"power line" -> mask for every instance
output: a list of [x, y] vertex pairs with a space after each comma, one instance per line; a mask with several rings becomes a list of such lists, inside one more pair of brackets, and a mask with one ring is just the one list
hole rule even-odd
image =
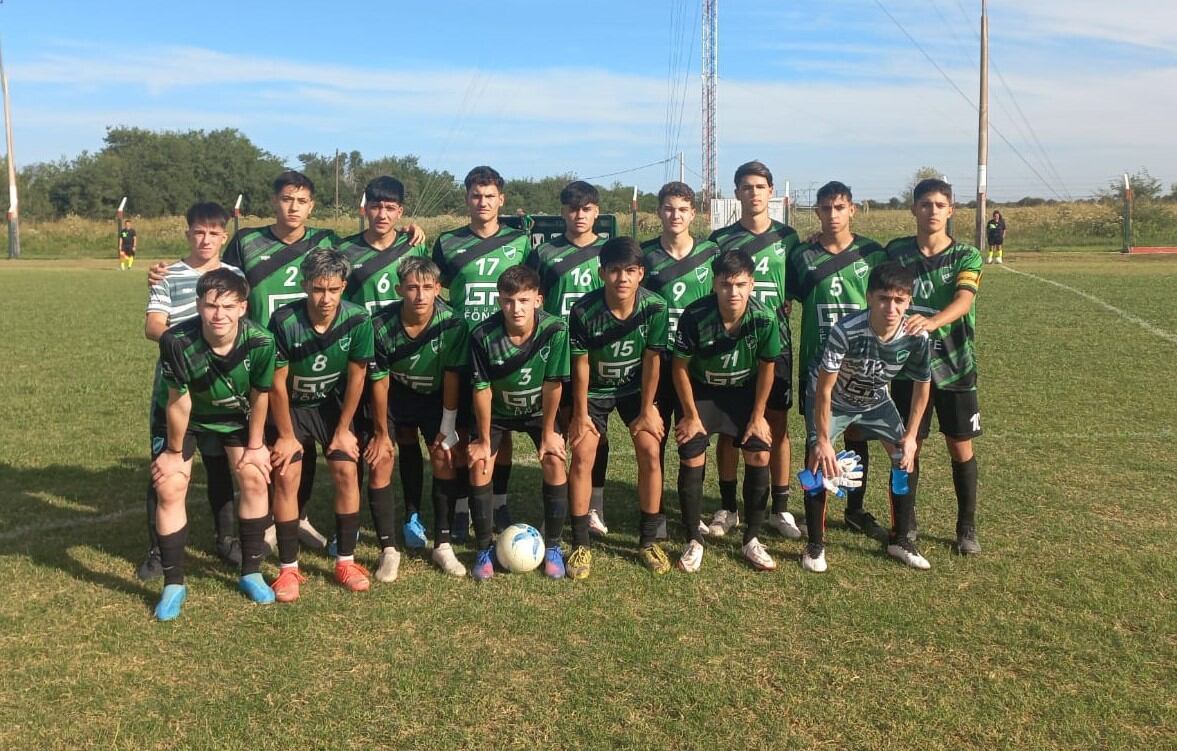
[[589, 181], [626, 174], [655, 166], [661, 165], [673, 160], [673, 156], [672, 158], [658, 160], [647, 164], [632, 168], [604, 174], [589, 177], [579, 178], [585, 181]]

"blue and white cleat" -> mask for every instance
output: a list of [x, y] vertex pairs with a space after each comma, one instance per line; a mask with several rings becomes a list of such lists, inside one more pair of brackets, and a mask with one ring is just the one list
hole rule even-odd
[[414, 512], [403, 526], [404, 539], [406, 547], [412, 549], [420, 549], [426, 547], [428, 543], [427, 532], [424, 526], [419, 519], [419, 514]]
[[563, 579], [566, 575], [566, 570], [564, 558], [558, 546], [554, 546], [546, 549], [543, 564], [544, 574], [548, 577], [554, 579]]
[[175, 620], [180, 615], [182, 606], [186, 599], [187, 589], [186, 585], [180, 584], [172, 584], [164, 586], [161, 597], [155, 608], [154, 613], [157, 620], [162, 622]]
[[239, 590], [243, 593], [253, 602], [257, 604], [269, 604], [275, 602], [275, 595], [273, 590], [265, 581], [260, 571], [242, 576], [239, 580]]
[[494, 550], [492, 546], [478, 551], [475, 563], [471, 570], [472, 577], [477, 581], [485, 581], [494, 576]]

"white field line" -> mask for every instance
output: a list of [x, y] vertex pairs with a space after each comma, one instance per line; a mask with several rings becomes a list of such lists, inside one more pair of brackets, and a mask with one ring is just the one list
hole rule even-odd
[[[33, 525], [28, 525], [0, 533], [0, 542], [16, 540], [29, 535], [36, 535], [53, 531], [102, 524], [138, 514], [145, 515], [145, 507], [141, 501], [133, 507], [101, 515], [75, 519], [67, 519], [55, 522]], [[189, 487], [196, 488], [205, 488], [203, 483], [194, 483]]]
[[983, 436], [984, 440], [1015, 441], [1023, 440], [1040, 441], [1138, 440], [1169, 439], [1173, 437], [1173, 431], [1166, 429], [1155, 431], [1114, 431], [1092, 432], [1022, 432], [992, 433], [986, 432]]
[[1121, 309], [1103, 300], [1077, 288], [1027, 272], [1014, 269], [1010, 266], [1004, 264], [1000, 267], [1011, 273], [1031, 278], [1070, 292], [1104, 308], [1116, 314], [1123, 319], [1139, 326], [1155, 336], [1177, 346], [1177, 335], [1159, 327], [1148, 321]]

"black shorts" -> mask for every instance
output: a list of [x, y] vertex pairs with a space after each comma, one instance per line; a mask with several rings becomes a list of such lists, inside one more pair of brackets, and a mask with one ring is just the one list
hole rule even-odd
[[[192, 460], [198, 448], [203, 456], [219, 456], [224, 454], [224, 447], [228, 446], [244, 448], [248, 446], [248, 428], [241, 428], [231, 432], [221, 432], [190, 428], [184, 435], [182, 447], [182, 455], [185, 461]], [[153, 459], [163, 452], [166, 445], [166, 439], [157, 442], [153, 436], [152, 449], [152, 455]]]
[[697, 457], [705, 453], [709, 444], [709, 435], [718, 434], [731, 437], [736, 448], [752, 451], [770, 451], [771, 445], [754, 437], [746, 443], [741, 442], [751, 417], [755, 400], [755, 381], [736, 387], [713, 387], [692, 380], [691, 384], [696, 408], [705, 432], [697, 435], [678, 447], [680, 459], [689, 459]]
[[[505, 436], [513, 432], [526, 433], [531, 439], [538, 453], [542, 441], [543, 425], [543, 416], [541, 412], [531, 416], [519, 418], [503, 418], [492, 416], [490, 430], [490, 446], [492, 454], [497, 454]], [[563, 430], [557, 420], [555, 428], [558, 434], [563, 435]]]
[[[309, 445], [318, 444], [326, 450], [333, 438], [341, 418], [339, 406], [328, 400], [317, 406], [303, 407], [292, 405], [290, 412], [295, 439], [305, 447]], [[271, 446], [278, 438], [277, 430], [271, 421], [266, 428], [266, 440]], [[352, 461], [345, 453], [337, 451], [326, 453], [326, 459]]]
[[124, 248], [119, 251], [123, 254], [127, 256], [134, 257], [136, 252], [133, 248]]
[[774, 379], [766, 409], [776, 411], [787, 411], [792, 405], [792, 358], [790, 353], [782, 356], [775, 361]]
[[[929, 435], [932, 412], [935, 411], [940, 432], [949, 438], [970, 439], [982, 435], [977, 390], [953, 391], [939, 389], [933, 384], [931, 388], [930, 403], [924, 414], [917, 436], [922, 440]], [[896, 380], [891, 383], [891, 395], [902, 418], [906, 421], [910, 412], [913, 385], [911, 381], [903, 380]]]
[[627, 426], [641, 415], [641, 394], [638, 392], [618, 397], [588, 397], [588, 409], [590, 418], [601, 435], [603, 441], [607, 436], [608, 418], [615, 409], [623, 421]]
[[[149, 423], [149, 430], [151, 442], [150, 454], [153, 459], [164, 451], [166, 444], [167, 437], [166, 414], [164, 409], [156, 409], [153, 404], [152, 412]], [[196, 446], [202, 457], [219, 457], [224, 455], [223, 444], [219, 437], [221, 434], [211, 431], [202, 430], [193, 432], [196, 437]]]
[[658, 389], [654, 400], [668, 432], [673, 421], [679, 418], [682, 413], [681, 405], [676, 390], [673, 385], [672, 370], [672, 354], [663, 351], [660, 355], [660, 373]]
[[[440, 433], [443, 410], [443, 398], [442, 391], [426, 394], [416, 392], [394, 381], [390, 386], [388, 402], [390, 423], [397, 429], [417, 430], [424, 436], [427, 443], [432, 441]], [[455, 427], [465, 428], [467, 424], [460, 420], [460, 413]]]

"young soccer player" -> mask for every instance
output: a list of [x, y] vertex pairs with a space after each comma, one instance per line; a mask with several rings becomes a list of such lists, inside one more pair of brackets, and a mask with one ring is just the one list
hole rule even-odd
[[671, 566], [657, 540], [662, 487], [661, 441], [665, 430], [655, 402], [660, 374], [660, 355], [667, 347], [668, 312], [664, 299], [640, 286], [645, 274], [641, 247], [632, 238], [620, 237], [607, 241], [601, 249], [598, 274], [605, 287], [586, 294], [571, 307], [569, 330], [572, 370], [572, 415], [568, 432], [573, 453], [569, 483], [571, 493], [573, 549], [566, 563], [569, 577], [582, 580], [590, 575], [592, 559], [589, 538], [591, 518], [590, 500], [594, 462], [599, 461], [597, 446], [607, 432], [609, 416], [615, 409], [629, 429], [633, 439], [638, 468], [638, 497], [641, 516], [639, 546], [642, 562], [655, 574], [665, 573]]
[[770, 479], [769, 460], [772, 437], [765, 413], [773, 384], [775, 363], [780, 356], [781, 344], [776, 312], [754, 298], [754, 259], [745, 251], [738, 249], [724, 252], [712, 261], [713, 294], [693, 302], [681, 315], [673, 348], [672, 376], [683, 414], [674, 429], [680, 458], [678, 487], [682, 516], [689, 540], [677, 566], [689, 574], [699, 571], [703, 555], [703, 533], [699, 526], [702, 502], [705, 456], [710, 434], [729, 436], [735, 447], [742, 450], [745, 463], [743, 493], [746, 521], [742, 554], [756, 570], [774, 570], [777, 565], [757, 538], [767, 507]]
[[[795, 246], [788, 254], [787, 288], [789, 297], [802, 305], [801, 337], [798, 352], [798, 401], [801, 414], [805, 414], [808, 381], [821, 352], [831, 326], [844, 316], [864, 310], [867, 306], [867, 283], [870, 270], [885, 258], [883, 248], [873, 240], [855, 234], [852, 229], [855, 207], [850, 187], [839, 181], [831, 181], [818, 189], [815, 210], [821, 226], [820, 234], [815, 240]], [[868, 444], [852, 425], [845, 433], [845, 447], [860, 456], [863, 474], [861, 486], [848, 489], [844, 519], [847, 526], [880, 541], [886, 541], [888, 533], [863, 506], [869, 462]]]
[[[226, 240], [227, 212], [217, 203], [196, 203], [186, 213], [189, 253], [184, 259], [167, 266], [165, 277], [149, 289], [144, 333], [149, 340], [157, 343], [168, 328], [197, 316], [196, 282], [207, 272], [219, 268], [232, 268], [221, 264], [220, 251]], [[241, 561], [240, 545], [234, 534], [233, 482], [228, 461], [215, 434], [205, 434], [198, 446], [207, 477], [207, 494], [214, 521], [216, 553], [221, 559], [237, 567]], [[151, 450], [153, 458], [164, 450], [167, 437], [166, 413], [168, 392], [157, 363], [153, 388], [150, 421]], [[137, 573], [142, 581], [163, 576], [155, 524], [157, 500], [154, 483], [149, 483], [146, 499], [150, 548]]]
[[[915, 279], [911, 271], [891, 261], [874, 267], [868, 281], [868, 310], [843, 317], [831, 327], [819, 359], [813, 363], [805, 402], [809, 473], [821, 472], [834, 488], [844, 473], [831, 442], [853, 424], [863, 437], [878, 439], [893, 460], [891, 491], [892, 526], [886, 552], [912, 568], [929, 569], [931, 564], [918, 552], [909, 534], [915, 524], [915, 488], [906, 489], [908, 475], [914, 468], [917, 449], [916, 432], [929, 398], [929, 350], [927, 333], [910, 324], [913, 319], [907, 317]], [[805, 501], [809, 540], [800, 563], [805, 570], [821, 573], [828, 569], [823, 549], [827, 485], [819, 481], [807, 489]], [[886, 388], [902, 373], [914, 384], [906, 424]]]
[[128, 270], [133, 267], [137, 245], [137, 233], [132, 227], [132, 221], [128, 219], [123, 221], [123, 227], [119, 232], [119, 240], [118, 253], [120, 261], [120, 270]]
[[[499, 213], [505, 202], [505, 182], [500, 174], [490, 166], [477, 166], [468, 173], [464, 182], [469, 223], [462, 228], [442, 233], [434, 244], [432, 258], [442, 273], [442, 284], [449, 289], [449, 300], [456, 314], [466, 321], [471, 330], [497, 313], [497, 279], [509, 268], [522, 263], [531, 248], [528, 234], [499, 224]], [[495, 526], [501, 530], [511, 525], [506, 496], [510, 472], [512, 443], [508, 435], [502, 446], [494, 479], [494, 504]], [[466, 498], [469, 491], [469, 470], [460, 463], [464, 457], [458, 456], [458, 499]], [[465, 511], [459, 509], [450, 532], [459, 540], [465, 540], [468, 527]], [[469, 422], [471, 411], [469, 390], [463, 388], [463, 398], [459, 408], [463, 422]]]
[[[788, 538], [795, 539], [801, 537], [795, 521], [788, 509], [791, 447], [787, 427], [788, 410], [791, 405], [792, 346], [788, 317], [786, 280], [787, 254], [798, 242], [798, 235], [792, 227], [772, 219], [769, 213], [769, 205], [773, 192], [773, 176], [767, 166], [757, 160], [739, 165], [734, 176], [736, 194], [741, 206], [741, 217], [737, 222], [714, 231], [709, 238], [723, 251], [740, 248], [754, 260], [754, 296], [759, 302], [777, 313], [782, 340], [781, 354], [776, 364], [775, 378], [766, 413], [773, 437], [770, 462], [772, 508], [767, 524]], [[708, 534], [721, 537], [740, 523], [736, 502], [736, 476], [739, 454], [729, 439], [721, 436], [717, 446], [721, 508], [711, 519]]]
[[238, 505], [242, 559], [239, 589], [259, 605], [273, 602], [273, 595], [259, 571], [265, 548], [264, 531], [269, 523], [267, 488], [270, 474], [269, 453], [263, 442], [269, 390], [273, 382], [275, 355], [273, 336], [245, 317], [248, 283], [232, 270], [220, 268], [205, 273], [196, 284], [198, 318], [187, 320], [167, 330], [160, 339], [161, 371], [168, 390], [166, 443], [151, 465], [159, 500], [156, 520], [165, 584], [154, 614], [159, 621], [177, 619], [188, 592], [184, 580], [184, 550], [188, 530], [185, 504], [196, 443], [206, 433], [215, 434], [225, 449], [240, 489]]
[[[416, 445], [418, 433], [428, 442], [433, 475], [433, 498], [434, 547], [430, 558], [447, 574], [464, 577], [466, 570], [452, 551], [449, 515], [455, 490], [453, 452], [465, 451], [465, 444], [458, 441], [458, 418], [458, 405], [463, 373], [469, 372], [469, 333], [464, 321], [438, 296], [441, 290], [439, 269], [429, 258], [409, 257], [399, 265], [397, 292], [401, 298], [377, 312], [373, 319], [375, 350], [371, 389], [371, 406], [374, 434], [364, 453], [372, 467], [369, 497], [378, 540], [384, 552], [375, 576], [382, 580], [385, 559], [395, 554], [392, 492], [390, 487], [393, 465], [388, 423], [401, 446]], [[425, 530], [419, 519], [419, 507], [410, 506], [406, 497], [405, 539], [416, 538], [424, 546]]]
[[492, 521], [492, 469], [504, 436], [511, 432], [525, 432], [535, 444], [543, 475], [544, 538], [545, 542], [544, 574], [552, 578], [564, 578], [566, 571], [559, 545], [567, 506], [567, 485], [564, 440], [557, 421], [557, 412], [564, 384], [569, 378], [568, 332], [565, 321], [542, 310], [538, 274], [526, 266], [512, 266], [499, 277], [497, 285], [499, 311], [477, 327], [471, 336], [473, 370], [475, 433], [468, 450], [471, 483], [470, 500], [478, 551], [472, 574], [477, 581], [493, 576]]
[[[931, 399], [951, 458], [953, 483], [958, 505], [955, 548], [962, 556], [982, 552], [976, 535], [977, 467], [972, 440], [981, 434], [975, 350], [975, 318], [974, 303], [981, 279], [983, 265], [980, 251], [969, 244], [957, 242], [948, 234], [947, 223], [953, 212], [952, 186], [938, 179], [927, 179], [914, 186], [912, 212], [916, 219], [917, 235], [894, 240], [885, 247], [888, 257], [913, 270], [917, 279], [908, 329], [913, 332], [926, 331], [930, 335], [932, 384]], [[912, 400], [910, 382], [900, 379], [893, 384], [892, 393], [901, 410]], [[930, 409], [924, 413], [919, 435], [920, 446], [929, 433], [931, 417]], [[918, 484], [919, 467], [918, 458], [910, 481], [913, 494]]]
[[351, 266], [340, 251], [322, 247], [307, 254], [299, 269], [306, 298], [277, 308], [269, 323], [277, 351], [271, 409], [271, 461], [275, 470], [273, 506], [281, 571], [271, 586], [278, 602], [292, 602], [299, 597], [299, 585], [305, 581], [298, 568], [299, 536], [298, 494], [303, 457], [311, 443], [322, 447], [334, 480], [337, 551], [334, 575], [338, 584], [355, 593], [369, 589], [368, 572], [353, 559], [359, 521], [358, 440], [351, 429], [374, 348], [371, 321], [362, 307], [342, 300]]
[[1000, 211], [994, 210], [991, 218], [986, 223], [986, 237], [989, 249], [987, 262], [991, 264], [995, 262], [996, 253], [996, 264], [1003, 264], [1003, 251], [1004, 239], [1007, 229], [1006, 223]]
[[[532, 250], [525, 259], [525, 263], [536, 270], [540, 277], [545, 311], [562, 316], [566, 321], [575, 302], [590, 292], [601, 287], [599, 253], [606, 239], [595, 234], [594, 226], [599, 214], [600, 197], [596, 188], [587, 182], [573, 181], [560, 192], [561, 214], [566, 225], [563, 235]], [[607, 435], [602, 434], [598, 442], [597, 455], [592, 467], [592, 489], [590, 510], [588, 514], [590, 532], [601, 535], [608, 533], [604, 520], [603, 490], [607, 473], [609, 450]], [[563, 399], [561, 420], [566, 423], [571, 409], [571, 390], [565, 390]]]

